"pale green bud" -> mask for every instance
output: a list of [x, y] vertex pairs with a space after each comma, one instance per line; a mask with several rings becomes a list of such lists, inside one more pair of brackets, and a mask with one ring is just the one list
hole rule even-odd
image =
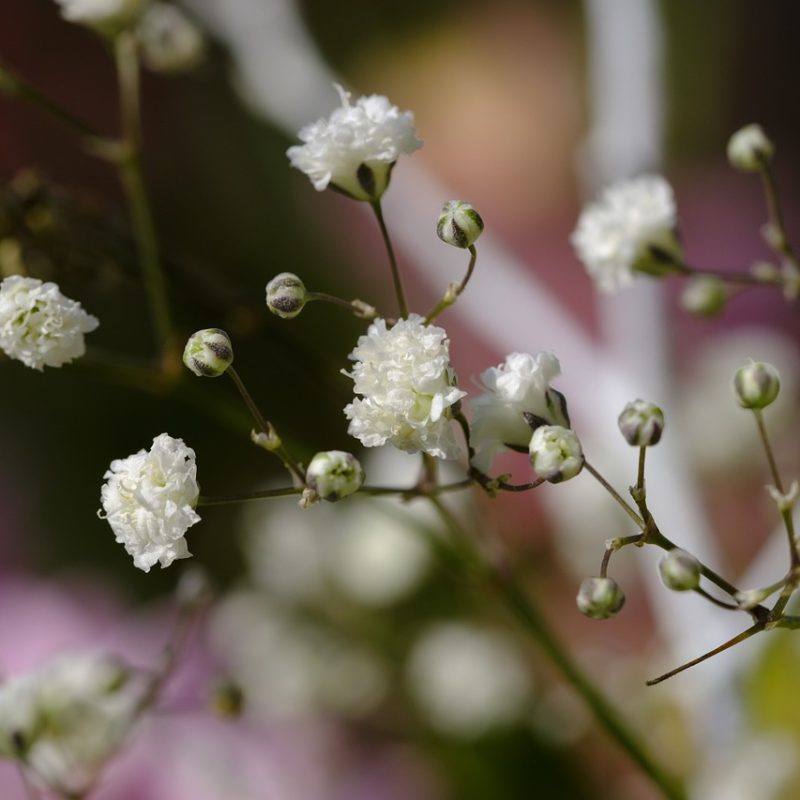
[[203, 58], [205, 47], [203, 34], [194, 22], [177, 6], [163, 2], [153, 2], [147, 8], [139, 24], [139, 40], [145, 65], [152, 71], [166, 73], [178, 73], [190, 70], [197, 66]]
[[625, 406], [618, 418], [618, 428], [630, 446], [640, 447], [653, 446], [659, 442], [663, 431], [665, 422], [662, 410], [654, 404], [640, 399], [636, 399]]
[[481, 217], [471, 204], [463, 201], [451, 201], [445, 203], [439, 217], [437, 225], [437, 234], [442, 241], [456, 247], [466, 249], [473, 245], [484, 229], [484, 224]]
[[301, 279], [295, 274], [285, 272], [277, 275], [266, 285], [266, 303], [271, 312], [284, 319], [294, 318], [301, 312], [307, 301], [307, 290]]
[[762, 409], [770, 405], [778, 396], [780, 389], [780, 377], [777, 369], [771, 364], [764, 362], [753, 362], [738, 369], [735, 374], [733, 381], [733, 386], [738, 403], [743, 407], [749, 409]]
[[696, 315], [706, 317], [714, 317], [724, 310], [727, 300], [727, 292], [724, 282], [716, 276], [701, 276], [692, 279], [687, 283], [681, 295], [680, 302], [684, 310]]
[[212, 328], [198, 331], [189, 337], [183, 353], [183, 363], [196, 375], [202, 377], [217, 377], [223, 374], [233, 361], [233, 352], [231, 342], [226, 332], [220, 329]]
[[738, 130], [730, 137], [727, 147], [727, 157], [732, 166], [742, 171], [757, 171], [763, 168], [772, 158], [774, 154], [774, 145], [767, 137], [762, 128], [756, 124], [750, 124]]
[[319, 498], [334, 502], [356, 492], [361, 488], [365, 477], [363, 469], [358, 461], [352, 454], [341, 451], [329, 451], [318, 453], [313, 457], [306, 471], [306, 484]]
[[555, 425], [542, 425], [535, 430], [529, 444], [529, 456], [531, 465], [538, 476], [552, 483], [558, 483], [575, 477], [583, 468], [584, 458], [580, 442], [574, 432], [570, 429]]
[[662, 558], [659, 564], [659, 571], [663, 582], [666, 587], [675, 591], [686, 591], [693, 590], [699, 586], [701, 572], [701, 564], [693, 555], [679, 548], [675, 548]]
[[617, 582], [610, 578], [604, 577], [590, 577], [583, 580], [576, 598], [578, 609], [585, 615], [594, 619], [607, 619], [618, 613], [625, 604], [625, 595]]

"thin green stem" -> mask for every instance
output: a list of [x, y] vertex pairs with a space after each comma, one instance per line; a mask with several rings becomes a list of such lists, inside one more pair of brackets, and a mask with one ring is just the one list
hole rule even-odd
[[764, 629], [764, 624], [760, 623], [756, 624], [724, 643], [710, 651], [654, 679], [649, 680], [646, 682], [648, 686], [653, 686], [717, 655], [758, 633]]
[[432, 494], [437, 495], [454, 491], [464, 490], [473, 486], [473, 482], [470, 478], [449, 484], [438, 485], [423, 492], [418, 486], [407, 488], [372, 486], [363, 486], [359, 489], [359, 493], [374, 496], [400, 495], [410, 498], [424, 496], [428, 496]]
[[348, 311], [357, 317], [363, 319], [371, 320], [378, 317], [378, 312], [372, 307], [362, 301], [358, 300], [349, 301], [336, 296], [321, 292], [306, 292], [306, 299], [308, 302], [315, 301], [320, 301], [335, 305]]
[[645, 521], [636, 512], [630, 505], [592, 465], [588, 461], [584, 461], [584, 467], [600, 484], [620, 506], [639, 528], [644, 531], [646, 527]]
[[450, 306], [454, 304], [459, 296], [463, 293], [473, 273], [475, 267], [477, 256], [477, 252], [474, 245], [469, 245], [470, 259], [466, 274], [461, 283], [452, 291], [449, 288], [445, 295], [433, 309], [426, 315], [425, 324], [429, 324], [441, 313]]
[[694, 277], [710, 277], [717, 278], [727, 283], [748, 286], [758, 286], [783, 285], [783, 280], [778, 276], [765, 278], [760, 276], [745, 272], [737, 272], [697, 268], [682, 262], [680, 262], [679, 272], [684, 275]]
[[800, 265], [792, 246], [786, 229], [779, 195], [773, 171], [770, 163], [766, 161], [761, 166], [762, 183], [767, 203], [769, 221], [779, 236], [778, 252], [790, 263], [796, 274], [800, 271]]
[[370, 204], [372, 208], [379, 226], [386, 248], [390, 266], [395, 293], [397, 300], [401, 318], [407, 318], [409, 312], [407, 303], [402, 284], [399, 270], [390, 237], [385, 222], [381, 204], [379, 199]]
[[647, 448], [646, 446], [639, 448], [639, 452], [637, 476], [637, 489], [641, 496], [645, 497], [646, 490], [645, 483], [645, 467]]
[[275, 498], [301, 494], [303, 490], [298, 487], [287, 487], [274, 489], [257, 491], [230, 496], [220, 497], [200, 496], [197, 503], [198, 507], [230, 505]]
[[[259, 429], [268, 436], [274, 433], [274, 427], [264, 417], [234, 366], [229, 366], [226, 370], [226, 374], [230, 376], [251, 414]], [[305, 473], [299, 463], [294, 460], [282, 444], [272, 451], [282, 462], [287, 470], [301, 485], [305, 485]]]

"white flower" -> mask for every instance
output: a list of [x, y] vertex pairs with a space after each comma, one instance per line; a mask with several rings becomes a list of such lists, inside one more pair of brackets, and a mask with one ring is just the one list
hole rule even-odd
[[375, 201], [382, 195], [388, 184], [392, 166], [401, 153], [412, 153], [423, 145], [416, 135], [411, 111], [402, 112], [385, 97], [380, 95], [361, 97], [351, 106], [350, 94], [335, 84], [343, 104], [333, 112], [329, 119], [321, 119], [302, 128], [298, 136], [305, 144], [290, 147], [287, 152], [291, 165], [306, 173], [319, 192], [331, 185], [358, 200]]
[[330, 501], [336, 501], [352, 494], [360, 489], [365, 479], [364, 471], [357, 459], [352, 454], [342, 451], [324, 451], [316, 454], [309, 463], [306, 474], [306, 481], [309, 488], [316, 497]]
[[510, 445], [527, 449], [531, 436], [531, 429], [523, 416], [524, 411], [543, 419], [548, 422], [568, 424], [563, 403], [563, 397], [549, 386], [550, 381], [560, 374], [560, 366], [556, 357], [550, 353], [540, 352], [534, 356], [522, 353], [513, 353], [507, 356], [503, 364], [488, 369], [481, 374], [481, 382], [488, 391], [471, 402], [473, 412], [472, 431], [472, 442], [477, 452], [475, 466], [487, 472], [495, 455]]
[[196, 478], [195, 452], [181, 441], [164, 433], [154, 438], [150, 451], [141, 450], [125, 459], [114, 460], [103, 477], [107, 480], [100, 491], [103, 511], [100, 515], [108, 520], [118, 541], [133, 558], [135, 566], [147, 572], [157, 561], [165, 568], [175, 560], [191, 556], [183, 534], [201, 519], [194, 509], [200, 494]]
[[774, 154], [774, 145], [768, 138], [759, 124], [750, 124], [738, 130], [731, 136], [727, 145], [727, 157], [732, 166], [743, 171], [756, 171], [765, 167], [770, 161]]
[[203, 34], [178, 6], [162, 2], [154, 2], [148, 7], [141, 20], [139, 27], [139, 35], [144, 63], [153, 71], [170, 73], [190, 70], [202, 60], [205, 48]]
[[144, 689], [143, 683], [134, 680], [126, 668], [115, 659], [91, 652], [61, 655], [32, 672], [12, 678], [0, 684], [0, 755], [21, 759], [36, 781], [63, 794], [82, 795], [91, 788], [104, 764], [121, 745], [137, 716]]
[[445, 733], [466, 737], [480, 736], [492, 728], [514, 722], [524, 711], [524, 704], [529, 695], [530, 685], [525, 664], [516, 648], [502, 634], [467, 623], [453, 622], [439, 624], [425, 631], [413, 646], [407, 668], [409, 687], [417, 703], [435, 728]]
[[583, 211], [571, 239], [578, 256], [601, 290], [612, 291], [632, 283], [634, 270], [662, 274], [669, 266], [669, 259], [680, 257], [680, 248], [675, 234], [676, 211], [672, 189], [663, 177], [645, 175], [606, 188], [600, 200], [587, 206]]
[[142, 11], [149, 0], [56, 0], [61, 7], [62, 16], [68, 21], [87, 25], [101, 30], [110, 32], [120, 29], [134, 20]]
[[422, 316], [411, 314], [408, 319], [401, 319], [390, 330], [382, 318], [373, 322], [349, 357], [356, 362], [349, 376], [354, 380], [354, 393], [364, 396], [345, 406], [345, 415], [350, 421], [348, 432], [368, 447], [376, 447], [389, 442], [399, 449], [409, 452], [422, 451], [439, 458], [456, 458], [458, 450], [450, 421], [450, 408], [467, 393], [455, 387], [455, 377], [449, 361], [449, 342], [443, 328], [425, 325]]
[[92, 331], [98, 327], [98, 320], [84, 311], [79, 303], [62, 295], [55, 283], [44, 283], [37, 279], [15, 275], [4, 279], [0, 284], [0, 347], [9, 357], [20, 361], [27, 366], [41, 371], [44, 366], [59, 367], [85, 354], [84, 334]]
[[575, 433], [570, 429], [559, 426], [542, 425], [535, 430], [530, 440], [529, 451], [531, 464], [539, 477], [553, 483], [558, 483], [575, 477], [583, 469], [584, 459], [581, 445]]

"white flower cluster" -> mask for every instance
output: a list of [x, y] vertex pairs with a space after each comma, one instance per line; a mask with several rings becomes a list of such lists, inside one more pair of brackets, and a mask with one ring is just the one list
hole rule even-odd
[[195, 510], [199, 495], [196, 473], [195, 452], [181, 440], [164, 433], [154, 438], [150, 451], [143, 450], [126, 458], [113, 461], [104, 476], [106, 481], [101, 490], [102, 511], [99, 516], [108, 519], [117, 540], [133, 558], [135, 566], [147, 572], [157, 563], [166, 568], [176, 559], [186, 558], [190, 556], [184, 533], [201, 519]]
[[21, 759], [36, 782], [65, 796], [82, 796], [91, 788], [104, 764], [121, 745], [137, 716], [144, 688], [141, 682], [134, 680], [124, 666], [110, 657], [94, 653], [63, 654], [35, 670], [0, 683], [0, 756]]
[[84, 311], [79, 303], [62, 295], [57, 285], [51, 282], [44, 283], [37, 279], [15, 275], [4, 279], [0, 285], [0, 347], [9, 357], [20, 361], [27, 366], [41, 371], [44, 366], [59, 367], [85, 354], [84, 334], [95, 330], [99, 323], [97, 319]]
[[604, 192], [600, 200], [587, 206], [583, 211], [571, 239], [579, 258], [600, 289], [608, 292], [632, 284], [634, 271], [655, 271], [666, 266], [654, 254], [653, 248], [667, 257], [678, 257], [681, 251], [675, 234], [676, 222], [676, 210], [672, 189], [663, 177], [646, 175], [610, 186]]
[[68, 21], [83, 24], [103, 30], [120, 28], [134, 20], [144, 9], [149, 0], [56, 0], [61, 7], [62, 16]]
[[506, 449], [508, 445], [527, 449], [533, 432], [522, 414], [526, 412], [534, 415], [549, 423], [568, 425], [562, 396], [550, 387], [550, 382], [560, 374], [560, 364], [552, 353], [539, 352], [535, 356], [523, 353], [513, 353], [507, 356], [503, 364], [488, 369], [481, 374], [481, 381], [487, 392], [470, 402], [473, 411], [472, 442], [477, 451], [474, 465], [486, 473], [496, 454]]
[[291, 165], [308, 175], [317, 191], [322, 191], [330, 185], [360, 200], [375, 201], [382, 195], [387, 186], [392, 165], [402, 153], [413, 153], [423, 145], [417, 137], [411, 112], [400, 112], [385, 96], [375, 95], [360, 98], [352, 105], [350, 101], [350, 94], [336, 84], [342, 105], [334, 111], [328, 119], [321, 119], [302, 128], [298, 136], [305, 144], [290, 147], [287, 152]]
[[385, 320], [379, 319], [372, 323], [349, 357], [356, 362], [349, 376], [354, 380], [354, 392], [362, 396], [346, 406], [345, 415], [350, 421], [348, 432], [369, 448], [389, 443], [406, 452], [421, 451], [440, 458], [457, 458], [458, 449], [450, 421], [450, 408], [466, 394], [455, 386], [455, 376], [450, 364], [448, 339], [445, 331], [440, 327], [425, 325], [422, 316], [413, 314], [388, 329]]

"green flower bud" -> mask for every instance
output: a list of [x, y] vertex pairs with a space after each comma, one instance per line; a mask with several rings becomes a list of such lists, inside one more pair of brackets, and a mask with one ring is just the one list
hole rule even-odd
[[529, 456], [531, 464], [538, 476], [552, 483], [558, 483], [575, 477], [583, 468], [584, 458], [580, 442], [573, 430], [555, 425], [543, 425], [535, 429], [529, 444]]
[[691, 554], [679, 548], [675, 548], [662, 558], [659, 564], [659, 571], [663, 582], [666, 587], [675, 591], [688, 591], [697, 588], [700, 582], [701, 570], [700, 562]]
[[307, 301], [307, 290], [301, 279], [292, 273], [284, 272], [273, 278], [266, 286], [266, 303], [271, 312], [284, 319], [294, 318], [301, 312]]
[[610, 578], [605, 577], [590, 577], [583, 580], [576, 598], [576, 602], [579, 609], [584, 615], [594, 619], [607, 619], [619, 612], [625, 603], [625, 596], [617, 582]]
[[743, 407], [749, 409], [762, 409], [770, 405], [778, 396], [780, 389], [780, 377], [776, 368], [771, 364], [764, 362], [753, 362], [738, 369], [735, 374], [733, 381], [733, 387], [738, 403]]
[[659, 442], [662, 434], [665, 422], [662, 410], [654, 404], [640, 399], [636, 399], [625, 406], [618, 418], [618, 428], [630, 446], [638, 447], [653, 446]]
[[718, 315], [725, 307], [727, 300], [727, 291], [724, 283], [720, 278], [713, 276], [699, 276], [690, 280], [686, 285], [681, 295], [680, 302], [683, 309], [698, 316], [711, 317]]
[[184, 364], [196, 375], [202, 377], [217, 377], [223, 374], [233, 361], [233, 352], [231, 342], [226, 332], [220, 329], [212, 328], [198, 331], [189, 338], [185, 347], [183, 357]]
[[363, 469], [358, 461], [352, 454], [341, 451], [329, 451], [318, 453], [313, 457], [307, 469], [306, 476], [307, 487], [312, 490], [318, 498], [333, 502], [341, 499], [358, 491], [362, 485], [365, 477]]
[[466, 249], [473, 245], [484, 229], [484, 224], [481, 217], [471, 204], [463, 201], [447, 201], [444, 205], [439, 217], [437, 225], [437, 234], [442, 241], [456, 247]]
[[774, 155], [774, 145], [767, 137], [762, 128], [756, 124], [750, 124], [737, 131], [730, 137], [727, 147], [727, 157], [733, 167], [742, 171], [758, 171], [768, 164]]

